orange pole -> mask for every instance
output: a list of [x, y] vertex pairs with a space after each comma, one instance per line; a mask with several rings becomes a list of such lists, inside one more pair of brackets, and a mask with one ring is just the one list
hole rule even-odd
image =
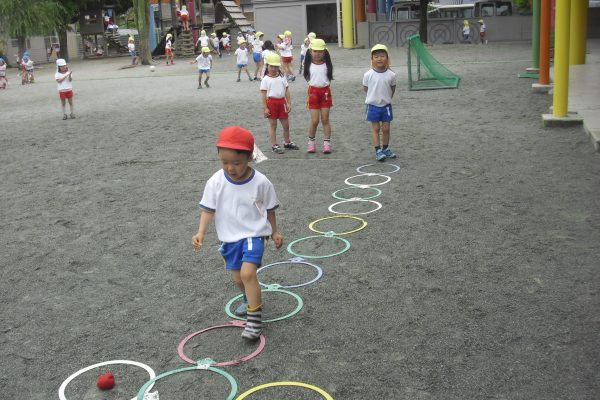
[[357, 22], [366, 22], [365, 4], [364, 0], [355, 0], [355, 17]]
[[550, 45], [551, 8], [551, 0], [541, 0], [540, 27], [540, 57], [539, 84], [546, 85], [550, 85], [549, 71], [550, 57], [549, 53]]

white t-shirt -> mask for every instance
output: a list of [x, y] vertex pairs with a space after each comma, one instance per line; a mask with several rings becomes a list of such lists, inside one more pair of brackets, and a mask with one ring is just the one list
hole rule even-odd
[[6, 72], [7, 66], [5, 62], [4, 64], [0, 65], [0, 77], [4, 77], [6, 76]]
[[209, 53], [208, 57], [204, 57], [201, 53], [196, 59], [196, 61], [198, 65], [198, 69], [204, 69], [202, 70], [210, 69], [211, 65], [212, 57]]
[[172, 49], [172, 43], [170, 39], [168, 40], [167, 40], [165, 45], [165, 49]]
[[299, 53], [302, 55], [306, 55], [306, 53], [309, 47], [309, 45], [305, 45], [304, 42], [300, 47], [301, 52]]
[[216, 49], [220, 48], [219, 47], [219, 39], [216, 37], [212, 37], [210, 40], [212, 44], [212, 46]]
[[135, 50], [135, 44], [133, 42], [129, 42], [128, 45], [128, 49], [130, 52], [134, 52]]
[[27, 71], [32, 71], [33, 69], [34, 62], [30, 59], [28, 59], [28, 61], [22, 63], [24, 64]]
[[280, 48], [280, 53], [281, 57], [291, 57], [292, 55], [292, 51], [293, 47], [291, 43], [288, 43], [284, 42], [278, 45], [279, 50]]
[[466, 35], [470, 35], [470, 26], [468, 25], [464, 25], [463, 28], [463, 34]]
[[[68, 77], [61, 82], [57, 82], [58, 86], [58, 90], [59, 92], [68, 91], [72, 90], [73, 87], [72, 82]], [[55, 75], [55, 80], [60, 79], [66, 76], [71, 72], [67, 70], [67, 72], [63, 74], [64, 73], [56, 72]]]
[[241, 47], [235, 50], [235, 54], [237, 57], [236, 64], [240, 65], [243, 64], [248, 64], [248, 49], [246, 48], [242, 49]]
[[396, 74], [389, 69], [382, 72], [377, 71], [372, 68], [366, 72], [363, 77], [363, 86], [367, 87], [367, 94], [365, 104], [373, 105], [378, 107], [382, 107], [392, 103], [392, 88], [396, 86]]
[[199, 37], [197, 42], [196, 43], [197, 46], [199, 42], [200, 43], [200, 47], [207, 47], [209, 42], [209, 37], [205, 35], [206, 36], [201, 36]]
[[311, 63], [310, 68], [310, 76], [309, 85], [313, 87], [320, 87], [318, 88], [326, 87], [330, 85], [327, 75], [327, 66], [324, 62], [320, 64]]
[[217, 172], [207, 181], [200, 204], [200, 208], [214, 212], [214, 218], [217, 234], [220, 241], [228, 243], [232, 243], [246, 238], [268, 236], [272, 235], [272, 228], [267, 219], [267, 212], [279, 208], [279, 202], [272, 184], [263, 174], [253, 169], [251, 177], [244, 182], [234, 182], [222, 169]]
[[255, 37], [254, 33], [249, 33], [246, 35], [246, 39], [248, 43], [253, 43], [255, 39]]
[[258, 39], [255, 39], [252, 43], [254, 53], [262, 53], [262, 47], [264, 44], [264, 42]]
[[221, 42], [225, 48], [230, 42], [230, 38], [227, 36], [228, 37], [223, 37], [221, 38]]
[[282, 76], [274, 77], [267, 75], [262, 78], [260, 86], [260, 91], [267, 90], [267, 97], [278, 98], [285, 98], [286, 89], [288, 88], [288, 82], [286, 78]]
[[184, 16], [188, 16], [189, 15], [189, 11], [187, 9], [185, 10], [182, 9], [180, 12], [180, 15]]

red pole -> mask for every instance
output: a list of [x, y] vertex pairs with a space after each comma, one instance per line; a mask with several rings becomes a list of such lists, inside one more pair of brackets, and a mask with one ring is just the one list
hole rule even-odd
[[368, 13], [376, 13], [376, 0], [368, 0]]
[[539, 84], [546, 85], [550, 84], [549, 74], [550, 54], [549, 56], [550, 44], [550, 36], [551, 14], [551, 0], [541, 0], [540, 27], [540, 57]]

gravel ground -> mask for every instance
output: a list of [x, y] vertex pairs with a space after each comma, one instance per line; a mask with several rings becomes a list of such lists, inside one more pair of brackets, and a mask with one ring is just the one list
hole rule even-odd
[[[529, 43], [491, 43], [487, 46], [443, 45], [428, 48], [434, 56], [463, 78], [459, 90], [407, 92], [406, 49], [392, 50], [392, 64], [400, 79], [393, 105], [392, 145], [399, 156], [395, 161], [366, 167], [364, 171], [389, 173], [390, 182], [379, 186], [381, 210], [361, 216], [369, 223], [364, 230], [345, 236], [352, 248], [340, 256], [311, 260], [325, 271], [317, 283], [291, 290], [303, 299], [304, 309], [289, 319], [267, 325], [265, 350], [257, 357], [240, 365], [221, 368], [236, 378], [239, 395], [253, 386], [276, 381], [298, 381], [321, 388], [337, 399], [594, 399], [600, 396], [600, 312], [598, 244], [600, 240], [600, 162], [581, 127], [544, 129], [540, 118], [551, 104], [551, 97], [532, 93], [530, 80], [516, 78], [531, 63]], [[360, 81], [369, 64], [368, 50], [333, 49], [333, 153], [308, 155], [304, 150], [308, 123], [305, 102], [306, 83], [300, 79], [290, 85], [294, 108], [290, 120], [293, 138], [302, 150], [271, 154], [256, 82], [235, 82], [234, 56], [215, 60], [210, 89], [197, 90], [195, 66], [182, 59], [170, 67], [120, 69], [129, 58], [72, 63], [77, 119], [62, 121], [51, 65], [38, 70], [35, 85], [19, 86], [13, 70], [9, 70], [10, 88], [0, 92], [1, 190], [0, 295], [1, 307], [0, 385], [3, 399], [54, 399], [63, 380], [82, 368], [108, 360], [132, 360], [149, 365], [157, 374], [189, 366], [177, 356], [177, 346], [186, 335], [230, 320], [223, 307], [237, 292], [217, 253], [218, 240], [212, 227], [204, 250], [194, 254], [190, 238], [197, 228], [198, 204], [206, 180], [219, 168], [214, 142], [221, 127], [237, 124], [250, 129], [268, 159], [254, 166], [272, 179], [282, 204], [277, 221], [287, 243], [310, 235], [309, 222], [332, 215], [327, 208], [337, 200], [332, 196], [361, 165], [374, 163], [369, 127], [362, 119], [364, 96]], [[142, 368], [112, 364], [80, 374], [66, 389], [67, 399], [120, 399], [133, 397], [149, 376]], [[179, 373], [157, 382], [160, 399], [226, 398], [230, 388], [221, 375], [202, 371]], [[257, 347], [242, 341], [239, 329], [219, 329], [194, 337], [184, 349], [191, 359], [211, 358], [219, 362], [241, 358]], [[259, 276], [265, 282], [295, 284], [310, 281], [316, 272], [298, 263], [268, 270]], [[265, 293], [265, 318], [276, 318], [294, 310], [295, 298], [284, 293]], [[302, 254], [324, 255], [341, 251], [341, 241], [319, 238], [298, 243], [293, 250]], [[306, 388], [269, 388], [248, 398], [322, 398]], [[338, 217], [317, 223], [318, 230], [340, 232], [357, 228], [357, 221]], [[99, 373], [114, 372], [118, 386], [102, 393], [94, 385]], [[356, 202], [335, 207], [338, 212], [369, 212], [376, 205]], [[292, 255], [270, 244], [264, 262], [285, 261]], [[377, 184], [387, 179], [381, 176], [353, 177], [352, 183]], [[341, 193], [352, 198], [374, 192], [356, 189]]]

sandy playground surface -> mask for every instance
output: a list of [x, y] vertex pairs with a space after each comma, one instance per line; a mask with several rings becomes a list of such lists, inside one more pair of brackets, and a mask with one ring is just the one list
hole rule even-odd
[[[369, 223], [363, 231], [344, 236], [352, 245], [342, 256], [311, 260], [325, 271], [319, 282], [292, 290], [304, 300], [304, 308], [292, 318], [270, 324], [265, 328], [266, 346], [261, 355], [240, 365], [221, 368], [236, 378], [239, 394], [259, 384], [294, 380], [318, 387], [337, 399], [596, 399], [600, 394], [600, 313], [598, 244], [600, 240], [600, 163], [582, 128], [543, 129], [540, 116], [552, 105], [550, 96], [531, 93], [531, 80], [516, 78], [532, 62], [528, 43], [492, 43], [488, 46], [448, 45], [429, 48], [432, 54], [463, 78], [459, 90], [407, 92], [406, 49], [392, 50], [392, 63], [399, 77], [392, 128], [392, 145], [399, 159], [365, 168], [366, 172], [391, 172], [393, 163], [402, 167], [381, 189], [381, 210], [361, 216]], [[308, 223], [330, 215], [332, 192], [349, 187], [344, 183], [362, 165], [374, 163], [368, 126], [362, 119], [364, 96], [360, 82], [368, 64], [368, 50], [343, 50], [333, 47], [333, 155], [306, 154], [307, 112], [304, 107], [306, 83], [299, 78], [291, 87], [294, 108], [291, 117], [292, 137], [303, 149], [271, 155], [256, 82], [235, 82], [234, 56], [216, 59], [210, 89], [197, 90], [195, 66], [179, 59], [173, 67], [118, 69], [130, 62], [127, 58], [72, 63], [77, 119], [62, 121], [52, 64], [38, 70], [36, 84], [22, 87], [9, 69], [10, 89], [0, 92], [1, 284], [0, 386], [2, 399], [57, 399], [59, 386], [68, 376], [90, 365], [111, 360], [132, 360], [149, 365], [157, 374], [189, 366], [177, 355], [177, 346], [188, 334], [229, 321], [223, 306], [238, 293], [222, 265], [213, 228], [201, 253], [192, 252], [191, 236], [197, 228], [198, 204], [206, 179], [219, 168], [213, 143], [221, 127], [236, 124], [249, 128], [269, 159], [255, 166], [273, 181], [281, 202], [277, 223], [287, 243], [311, 235]], [[149, 376], [142, 368], [113, 364], [81, 374], [66, 388], [67, 399], [131, 399]], [[171, 375], [155, 385], [161, 399], [225, 399], [230, 390], [223, 376], [200, 371]], [[239, 329], [221, 329], [193, 338], [184, 349], [192, 360], [209, 357], [219, 362], [241, 358], [257, 347], [242, 341]], [[263, 283], [299, 284], [314, 278], [315, 270], [297, 264], [260, 273]], [[265, 318], [279, 317], [295, 309], [295, 298], [281, 293], [265, 293]], [[341, 251], [341, 241], [319, 238], [298, 243], [293, 250], [306, 255], [324, 255]], [[247, 397], [253, 399], [322, 398], [306, 388], [270, 388]], [[358, 222], [340, 218], [319, 222], [320, 231], [353, 231]], [[114, 372], [118, 385], [107, 393], [94, 387], [99, 373]], [[288, 260], [292, 255], [269, 244], [264, 263]], [[368, 212], [374, 203], [354, 202], [336, 207], [338, 212]], [[386, 177], [354, 177], [352, 183], [381, 183]], [[354, 189], [341, 193], [349, 198], [370, 195], [373, 191]]]

